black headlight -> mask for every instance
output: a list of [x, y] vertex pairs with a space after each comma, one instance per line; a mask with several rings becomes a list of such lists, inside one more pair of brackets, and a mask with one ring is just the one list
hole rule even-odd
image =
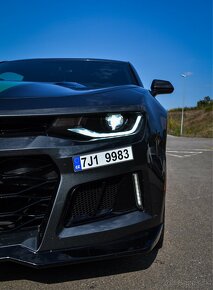
[[137, 132], [139, 126], [143, 120], [143, 117], [141, 113], [109, 113], [105, 114], [85, 115], [80, 116], [70, 117], [61, 117], [57, 118], [48, 131], [48, 134], [53, 134], [70, 136], [74, 134], [82, 136], [84, 138], [88, 139], [111, 138], [126, 136], [134, 134]]

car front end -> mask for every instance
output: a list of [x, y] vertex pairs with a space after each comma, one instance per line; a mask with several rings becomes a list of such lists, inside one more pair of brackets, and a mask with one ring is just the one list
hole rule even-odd
[[[166, 162], [165, 152], [166, 144], [166, 112], [149, 92], [139, 85], [128, 85], [85, 91], [73, 91], [70, 99], [70, 88], [53, 84], [14, 84], [8, 89], [3, 81], [4, 88], [0, 94], [0, 230], [0, 261], [13, 261], [36, 267], [43, 267], [101, 259], [137, 253], [147, 253], [160, 246], [160, 240], [163, 234], [165, 202]], [[34, 93], [29, 96], [29, 86]], [[37, 97], [39, 91], [45, 95]]]

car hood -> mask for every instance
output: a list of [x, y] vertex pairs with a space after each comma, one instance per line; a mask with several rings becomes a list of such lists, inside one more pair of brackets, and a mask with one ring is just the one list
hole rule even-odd
[[147, 91], [141, 87], [133, 85], [126, 85], [97, 89], [86, 89], [84, 88], [80, 89], [62, 83], [58, 84], [48, 83], [24, 82], [20, 82], [0, 81], [0, 115], [29, 115], [58, 114], [70, 114], [115, 111], [130, 111], [141, 110]]

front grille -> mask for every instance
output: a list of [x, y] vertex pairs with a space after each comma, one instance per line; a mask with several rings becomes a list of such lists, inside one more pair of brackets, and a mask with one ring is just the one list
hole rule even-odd
[[0, 158], [0, 233], [7, 232], [13, 232], [19, 230], [23, 230], [31, 228], [40, 228], [45, 222], [48, 217], [55, 194], [56, 193], [59, 181], [59, 176], [54, 164], [48, 156], [42, 156], [12, 157], [4, 157]]
[[55, 117], [49, 116], [43, 116], [45, 117], [37, 116], [32, 116], [34, 117], [28, 116], [30, 117], [16, 117], [4, 118], [6, 117], [0, 118], [0, 137], [10, 137], [29, 136], [46, 135], [48, 129], [55, 119]]
[[88, 222], [90, 221], [125, 213], [136, 209], [135, 197], [133, 183], [132, 174], [126, 174], [124, 175], [110, 178], [98, 181], [87, 183], [79, 186], [74, 189], [71, 193], [70, 201], [66, 210], [65, 219], [65, 227], [69, 227], [78, 224]]

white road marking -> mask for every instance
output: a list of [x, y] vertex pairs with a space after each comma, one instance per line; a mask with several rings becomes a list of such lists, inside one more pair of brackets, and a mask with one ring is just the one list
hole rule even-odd
[[185, 154], [183, 153], [192, 154], [197, 154], [204, 153], [202, 151], [198, 152], [190, 151], [186, 151], [178, 150], [180, 151], [167, 150], [167, 152], [171, 153], [169, 152], [174, 153], [181, 153]]
[[183, 156], [172, 154], [167, 154], [167, 155], [180, 158], [183, 158]]
[[213, 149], [209, 149], [211, 148], [207, 149], [194, 149], [192, 150], [201, 151], [212, 152], [213, 150]]
[[[213, 148], [201, 148], [203, 149], [198, 148], [200, 149], [196, 148], [197, 149], [192, 148], [190, 149], [184, 149], [187, 150], [191, 150], [195, 151], [193, 150], [198, 151], [203, 151], [212, 152], [213, 150]], [[173, 149], [171, 148], [167, 148], [167, 151], [173, 151]], [[183, 150], [178, 150], [178, 152], [181, 151]]]
[[[201, 154], [204, 152], [200, 150], [202, 150], [201, 148], [199, 151], [183, 150], [168, 150], [167, 148], [167, 155], [179, 158], [183, 158], [190, 157], [200, 154]], [[193, 148], [192, 150], [194, 150]]]

